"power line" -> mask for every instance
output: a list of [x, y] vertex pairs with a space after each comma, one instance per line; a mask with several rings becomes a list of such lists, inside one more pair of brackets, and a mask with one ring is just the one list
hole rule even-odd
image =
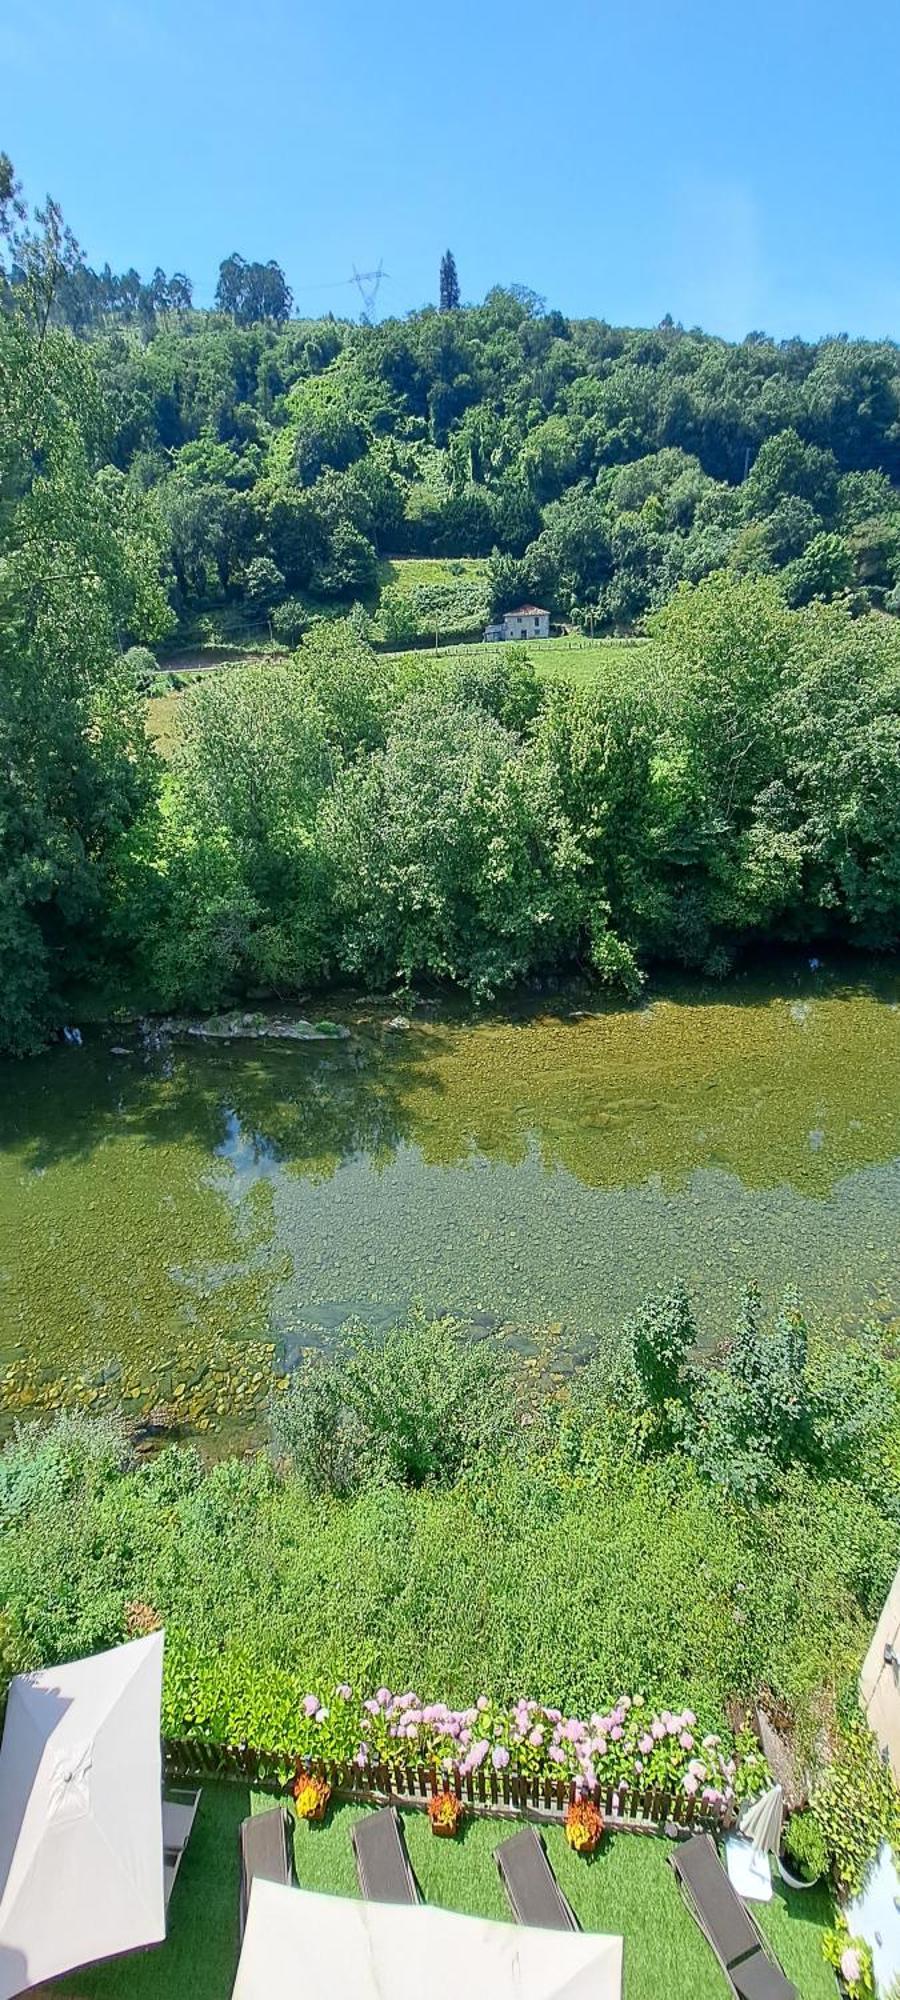
[[379, 290], [383, 279], [390, 276], [384, 270], [381, 258], [375, 272], [358, 272], [354, 263], [352, 279], [347, 282], [357, 285], [363, 304], [363, 312], [362, 317], [365, 323], [372, 324]]

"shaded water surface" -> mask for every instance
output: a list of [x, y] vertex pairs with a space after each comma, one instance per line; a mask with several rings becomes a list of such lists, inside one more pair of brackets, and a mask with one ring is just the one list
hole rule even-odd
[[415, 1301], [483, 1325], [513, 1326], [524, 1336], [552, 1324], [578, 1346], [598, 1327], [616, 1327], [645, 1293], [680, 1273], [692, 1289], [705, 1333], [722, 1332], [740, 1284], [754, 1277], [772, 1297], [790, 1281], [836, 1325], [900, 1313], [897, 1218], [900, 1213], [900, 982], [889, 967], [811, 972], [805, 965], [717, 987], [661, 984], [640, 1008], [595, 1010], [583, 996], [477, 1019], [439, 1010], [413, 1010], [409, 1032], [388, 1030], [389, 1006], [348, 1011], [351, 1041], [332, 1044], [167, 1042], [147, 1047], [137, 1033], [103, 1032], [23, 1064], [0, 1066], [0, 1359], [7, 1407], [27, 1406], [77, 1377], [91, 1388], [117, 1378], [134, 1398], [190, 1393], [203, 1380], [212, 1421], [233, 1409], [231, 1370], [244, 1369], [260, 1392], [274, 1341], [276, 1368], [307, 1344], [332, 1337], [352, 1314], [382, 1325]]

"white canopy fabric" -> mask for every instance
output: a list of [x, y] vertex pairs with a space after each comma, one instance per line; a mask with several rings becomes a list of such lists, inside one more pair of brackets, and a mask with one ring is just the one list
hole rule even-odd
[[740, 1816], [738, 1824], [739, 1831], [751, 1844], [757, 1853], [778, 1852], [780, 1847], [783, 1821], [783, 1789], [780, 1783], [773, 1786], [755, 1801], [745, 1807]]
[[282, 1887], [258, 1878], [253, 1884], [233, 2000], [301, 2000], [422, 2000], [552, 2000], [620, 2000], [622, 1985], [622, 1938], [546, 1930], [461, 1916], [428, 1906], [405, 1907], [359, 1901]]
[[163, 1635], [158, 1632], [99, 1655], [11, 1680], [0, 1758], [0, 2000], [7, 2000], [27, 1987], [88, 1962], [162, 1940], [165, 1934], [162, 1825], [160, 1721]]

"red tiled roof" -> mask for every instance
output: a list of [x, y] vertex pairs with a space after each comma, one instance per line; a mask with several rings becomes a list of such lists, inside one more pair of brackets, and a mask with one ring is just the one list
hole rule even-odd
[[514, 617], [526, 615], [533, 616], [544, 616], [549, 615], [546, 609], [529, 604], [525, 604], [502, 614], [507, 617]]

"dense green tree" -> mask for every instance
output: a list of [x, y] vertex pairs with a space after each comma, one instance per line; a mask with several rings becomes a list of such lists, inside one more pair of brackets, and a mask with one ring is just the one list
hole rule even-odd
[[452, 252], [448, 249], [442, 257], [440, 269], [440, 311], [445, 312], [457, 310], [460, 305], [460, 289], [455, 260]]
[[230, 314], [237, 323], [248, 325], [265, 320], [285, 321], [289, 317], [292, 301], [292, 294], [280, 266], [272, 259], [266, 263], [246, 261], [235, 251], [220, 266], [216, 292], [216, 306], [219, 311]]
[[549, 956], [572, 917], [561, 896], [553, 825], [535, 810], [515, 735], [484, 709], [435, 687], [412, 691], [396, 714], [385, 747], [362, 765], [340, 775], [322, 810], [322, 833], [335, 878], [340, 963], [347, 971], [382, 977], [398, 969], [410, 977], [427, 974], [461, 980], [477, 993], [487, 994], [519, 975], [533, 959]]
[[161, 556], [152, 528], [126, 493], [103, 484], [94, 471], [103, 410], [91, 353], [25, 309], [0, 319], [0, 1047], [26, 1049], [59, 1020], [64, 983], [98, 968], [106, 948], [109, 912], [121, 846], [152, 793], [154, 780], [134, 675], [119, 649], [130, 640], [156, 640], [166, 629], [167, 613], [159, 583]]
[[837, 503], [839, 467], [833, 453], [803, 441], [794, 430], [787, 429], [770, 438], [762, 446], [743, 489], [748, 512], [758, 517], [770, 514], [781, 500], [789, 496], [796, 496], [808, 502], [818, 515], [827, 521], [832, 517]]
[[201, 679], [185, 698], [165, 820], [158, 833], [164, 872], [143, 884], [148, 918], [143, 951], [151, 979], [162, 1004], [214, 1005], [227, 995], [262, 985], [275, 992], [292, 992], [325, 970], [328, 960], [325, 871], [315, 832], [316, 813], [329, 781], [329, 759], [324, 733], [303, 677], [294, 666], [272, 665], [235, 674], [225, 704], [212, 684]]
[[854, 575], [854, 557], [850, 546], [842, 535], [824, 532], [814, 536], [801, 555], [787, 567], [784, 577], [784, 587], [788, 602], [795, 606], [805, 604], [816, 598], [827, 600], [848, 587]]

